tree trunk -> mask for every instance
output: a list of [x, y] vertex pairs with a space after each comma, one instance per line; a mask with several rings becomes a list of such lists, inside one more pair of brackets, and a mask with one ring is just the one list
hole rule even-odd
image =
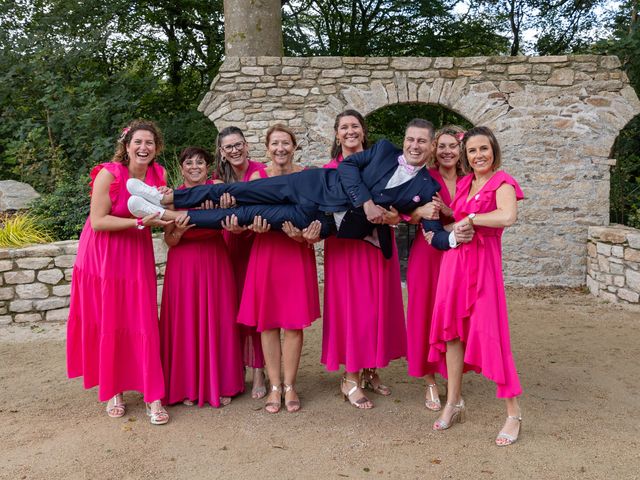
[[281, 0], [224, 0], [225, 48], [226, 56], [231, 57], [254, 56], [283, 56], [281, 4]]

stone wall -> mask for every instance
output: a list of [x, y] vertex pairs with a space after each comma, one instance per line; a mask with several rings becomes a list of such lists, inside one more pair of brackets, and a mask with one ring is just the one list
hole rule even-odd
[[613, 225], [609, 227], [590, 227], [588, 233], [588, 260], [586, 281], [591, 294], [614, 303], [633, 304], [640, 305], [640, 230], [618, 225]]
[[[78, 246], [78, 240], [71, 240], [17, 249], [0, 249], [0, 325], [16, 322], [59, 321], [66, 321], [68, 316], [71, 277]], [[156, 261], [156, 269], [159, 286], [163, 282], [167, 248], [161, 238], [154, 239], [154, 250]]]
[[585, 284], [588, 226], [603, 226], [609, 223], [609, 169], [616, 161], [609, 158], [613, 143], [620, 130], [640, 111], [640, 103], [616, 57], [587, 56], [430, 58], [352, 57], [283, 58], [279, 57], [228, 57], [198, 108], [221, 129], [234, 124], [245, 131], [253, 159], [263, 159], [265, 150], [262, 144], [266, 128], [276, 122], [286, 123], [301, 139], [300, 160], [305, 164], [319, 165], [325, 162], [334, 137], [332, 129], [335, 115], [346, 108], [355, 108], [365, 115], [389, 105], [414, 102], [441, 105], [463, 116], [476, 125], [487, 125], [495, 131], [503, 149], [504, 168], [520, 182], [527, 198], [521, 203], [518, 224], [505, 232], [504, 248], [506, 282], [514, 284], [577, 286]]

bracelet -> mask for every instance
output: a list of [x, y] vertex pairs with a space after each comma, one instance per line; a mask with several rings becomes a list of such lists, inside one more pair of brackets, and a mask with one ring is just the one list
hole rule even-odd
[[141, 218], [137, 218], [136, 221], [136, 228], [139, 230], [143, 230], [145, 227]]

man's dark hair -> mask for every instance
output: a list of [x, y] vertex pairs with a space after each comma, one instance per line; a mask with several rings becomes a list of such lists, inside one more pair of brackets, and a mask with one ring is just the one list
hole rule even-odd
[[425, 129], [429, 130], [431, 139], [433, 139], [435, 134], [435, 128], [432, 122], [424, 119], [419, 118], [415, 118], [408, 122], [405, 131], [411, 127]]

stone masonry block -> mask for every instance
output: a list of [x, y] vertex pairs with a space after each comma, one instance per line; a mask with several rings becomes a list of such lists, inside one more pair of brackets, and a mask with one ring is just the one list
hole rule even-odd
[[21, 314], [16, 314], [14, 320], [17, 323], [27, 323], [38, 322], [42, 320], [42, 315], [39, 313], [19, 313]]
[[4, 279], [7, 284], [27, 284], [33, 282], [35, 279], [35, 272], [32, 270], [24, 270], [22, 271], [18, 271], [6, 272], [4, 275]]
[[49, 290], [47, 286], [43, 284], [39, 283], [33, 283], [29, 284], [22, 284], [15, 287], [18, 298], [25, 299], [38, 299], [47, 298], [49, 295]]
[[69, 314], [69, 308], [61, 308], [63, 309], [50, 310], [46, 312], [46, 321], [67, 321]]
[[75, 255], [60, 255], [54, 259], [54, 262], [57, 267], [66, 268], [68, 268], [73, 267], [75, 260]]
[[45, 283], [54, 285], [58, 283], [59, 281], [63, 279], [64, 275], [61, 270], [57, 269], [51, 269], [49, 270], [44, 270], [39, 272], [37, 276], [38, 281]]
[[54, 260], [50, 257], [29, 257], [25, 258], [17, 259], [16, 263], [19, 268], [27, 270], [31, 269], [38, 270], [45, 268]]

